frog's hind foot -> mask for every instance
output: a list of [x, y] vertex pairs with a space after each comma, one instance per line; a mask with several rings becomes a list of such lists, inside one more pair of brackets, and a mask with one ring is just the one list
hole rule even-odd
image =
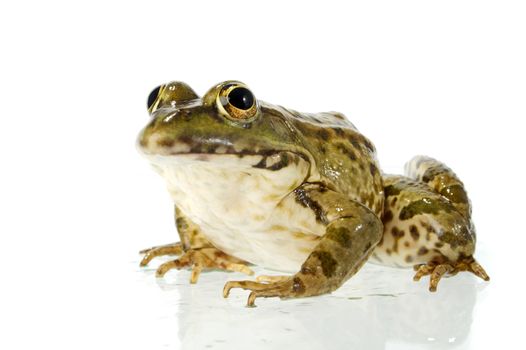
[[235, 272], [240, 272], [249, 275], [253, 275], [254, 273], [246, 264], [244, 261], [228, 255], [221, 251], [215, 248], [202, 248], [198, 249], [191, 249], [185, 252], [177, 259], [163, 263], [159, 267], [156, 272], [156, 277], [163, 277], [170, 269], [180, 269], [188, 267], [192, 268], [190, 283], [197, 283], [200, 274], [203, 269], [216, 269]]
[[[259, 276], [256, 281], [230, 281], [225, 284], [223, 291], [223, 297], [228, 298], [231, 288], [239, 288], [251, 291], [247, 301], [247, 307], [254, 307], [256, 298], [261, 297], [279, 297], [283, 298], [295, 296], [301, 287], [297, 285], [299, 282], [291, 276]], [[264, 282], [257, 282], [259, 281], [266, 281]]]
[[430, 275], [430, 279], [429, 290], [432, 292], [436, 292], [438, 284], [443, 276], [447, 274], [452, 276], [461, 271], [469, 271], [485, 281], [489, 281], [490, 278], [480, 264], [472, 257], [467, 257], [469, 258], [460, 259], [455, 263], [441, 263], [431, 262], [424, 264], [415, 265], [413, 269], [417, 272], [414, 276], [414, 281], [419, 281], [423, 276]]

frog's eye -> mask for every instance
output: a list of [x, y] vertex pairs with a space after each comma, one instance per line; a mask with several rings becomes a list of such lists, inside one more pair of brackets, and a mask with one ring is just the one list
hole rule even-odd
[[257, 115], [257, 102], [252, 92], [244, 85], [237, 83], [227, 85], [222, 88], [218, 96], [218, 106], [221, 112], [223, 112], [231, 119], [243, 121], [248, 121]]
[[160, 93], [162, 86], [159, 86], [152, 90], [148, 97], [147, 103], [147, 107], [149, 111], [152, 110], [152, 107], [156, 101]]

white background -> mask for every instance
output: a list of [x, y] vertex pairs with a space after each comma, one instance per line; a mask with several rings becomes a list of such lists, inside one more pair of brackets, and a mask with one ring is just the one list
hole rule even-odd
[[[294, 1], [150, 1], [96, 2], [19, 1], [0, 4], [0, 99], [1, 103], [0, 134], [0, 242], [2, 262], [0, 285], [0, 349], [53, 348], [57, 349], [260, 348], [284, 347], [309, 349], [338, 348], [400, 349], [427, 348], [493, 348], [504, 345], [523, 347], [525, 229], [524, 176], [526, 69], [526, 13], [523, 1], [393, 1], [325, 2]], [[428, 154], [449, 164], [465, 182], [472, 200], [479, 239], [477, 257], [493, 279], [487, 284], [467, 274], [443, 281], [435, 295], [427, 292], [425, 283], [411, 282], [412, 272], [368, 266], [332, 296], [289, 301], [260, 300], [256, 309], [244, 308], [246, 293], [239, 291], [226, 301], [219, 294], [225, 280], [243, 277], [234, 274], [206, 273], [197, 286], [188, 286], [188, 271], [172, 272], [162, 281], [156, 281], [152, 269], [138, 269], [138, 249], [175, 240], [171, 205], [163, 183], [134, 149], [135, 136], [147, 121], [146, 98], [152, 87], [171, 80], [183, 80], [201, 94], [214, 84], [230, 78], [246, 82], [259, 99], [303, 111], [341, 110], [376, 144], [383, 171], [400, 173], [404, 162], [416, 154]]]

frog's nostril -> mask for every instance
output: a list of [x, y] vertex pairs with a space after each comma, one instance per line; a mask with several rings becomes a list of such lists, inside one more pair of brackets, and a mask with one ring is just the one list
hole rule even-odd
[[147, 102], [147, 108], [150, 109], [155, 102], [158, 96], [161, 86], [158, 86], [149, 94]]

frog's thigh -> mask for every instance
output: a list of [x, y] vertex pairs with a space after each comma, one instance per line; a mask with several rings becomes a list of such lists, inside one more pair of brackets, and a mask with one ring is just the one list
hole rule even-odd
[[407, 177], [416, 181], [425, 183], [437, 193], [449, 200], [454, 207], [467, 219], [470, 219], [471, 213], [471, 205], [466, 191], [462, 182], [454, 172], [447, 166], [443, 163], [435, 159], [425, 156], [416, 156], [409, 161], [405, 166], [405, 170]]
[[475, 243], [475, 236], [471, 229], [470, 221], [464, 218], [449, 201], [434, 191], [424, 183], [415, 181], [403, 176], [388, 176], [384, 178], [385, 194], [384, 214], [382, 220], [384, 224], [384, 235], [374, 252], [372, 259], [390, 266], [411, 266], [432, 261], [457, 261], [460, 257], [473, 255]]
[[461, 214], [457, 208], [450, 201], [431, 189], [428, 185], [402, 176], [389, 176], [384, 178], [385, 193], [386, 197], [384, 213], [382, 220], [384, 224], [384, 234], [380, 242], [375, 249], [371, 261], [391, 266], [406, 267], [415, 266], [418, 271], [414, 279], [418, 279], [424, 275], [431, 275], [430, 289], [435, 290], [439, 280], [444, 274], [467, 270], [484, 279], [488, 279], [487, 275], [474, 259], [473, 255], [475, 248], [475, 233], [471, 221]]
[[176, 206], [174, 206], [174, 214], [176, 227], [182, 244], [185, 250], [202, 248], [207, 247], [214, 247], [206, 238], [202, 232], [201, 228], [196, 224], [189, 218]]
[[344, 195], [322, 188], [316, 184], [305, 184], [290, 195], [297, 197], [309, 208], [313, 210], [313, 214], [326, 225], [325, 233], [302, 265], [300, 271], [287, 278], [281, 278], [269, 283], [261, 283], [249, 281], [235, 281], [226, 283], [223, 296], [227, 297], [231, 288], [243, 288], [251, 291], [247, 305], [252, 306], [256, 297], [280, 297], [284, 298], [312, 296], [330, 292], [336, 289], [359, 270], [369, 256], [382, 235], [382, 224], [375, 214], [361, 204], [350, 200]]

